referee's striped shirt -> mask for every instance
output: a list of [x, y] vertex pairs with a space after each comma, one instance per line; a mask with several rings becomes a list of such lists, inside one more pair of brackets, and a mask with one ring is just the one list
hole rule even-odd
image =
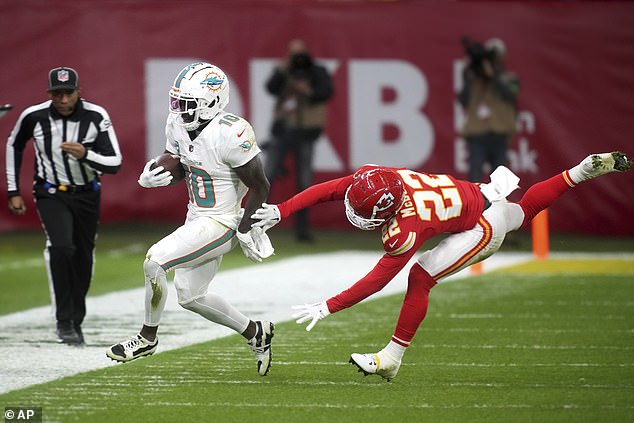
[[[79, 99], [73, 114], [67, 117], [62, 116], [53, 108], [51, 100], [27, 108], [20, 116], [8, 139], [6, 150], [6, 169], [9, 197], [20, 194], [20, 171], [23, 154], [28, 141], [33, 138], [35, 147], [34, 178], [55, 185], [67, 185], [80, 186], [90, 184], [103, 173], [116, 173], [120, 168], [122, 159], [116, 135], [108, 114], [105, 109], [84, 99]], [[87, 152], [85, 157], [79, 160], [62, 150], [60, 146], [62, 142], [82, 142]]]

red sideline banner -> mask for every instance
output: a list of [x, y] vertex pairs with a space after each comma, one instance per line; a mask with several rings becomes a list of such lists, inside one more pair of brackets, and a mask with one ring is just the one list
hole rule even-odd
[[[231, 78], [231, 98], [228, 110], [251, 120], [261, 145], [268, 139], [273, 101], [263, 87], [276, 60], [284, 54], [292, 38], [304, 38], [315, 57], [332, 71], [336, 94], [328, 106], [328, 125], [316, 148], [315, 183], [352, 172], [363, 163], [374, 163], [467, 177], [466, 149], [458, 134], [464, 117], [456, 99], [464, 53], [460, 40], [463, 34], [480, 41], [493, 37], [503, 38], [508, 51], [507, 66], [521, 78], [518, 131], [509, 154], [510, 166], [520, 177], [522, 190], [577, 163], [589, 153], [620, 150], [634, 154], [634, 100], [634, 29], [634, 4], [627, 2], [326, 2], [243, 1], [141, 2], [58, 0], [45, 7], [36, 0], [7, 0], [0, 2], [2, 86], [0, 104], [11, 103], [15, 109], [0, 119], [0, 129], [5, 141], [23, 109], [46, 99], [46, 76], [49, 69], [67, 65], [78, 69], [83, 97], [104, 106], [111, 115], [124, 158], [120, 173], [103, 177], [102, 222], [137, 220], [182, 222], [187, 200], [185, 186], [145, 190], [136, 181], [146, 160], [164, 150], [164, 122], [168, 112], [167, 92], [178, 70], [195, 59], [209, 61], [221, 67]], [[552, 231], [634, 236], [634, 172], [624, 175], [611, 175], [591, 181], [569, 192], [549, 210]], [[0, 231], [37, 227], [39, 223], [30, 194], [33, 154], [30, 145], [23, 164], [21, 187], [29, 208], [27, 217], [13, 217], [6, 206], [0, 207]], [[313, 225], [325, 228], [349, 228], [341, 204], [320, 205], [310, 213]], [[269, 201], [278, 202], [294, 194], [293, 172], [288, 179], [275, 183]], [[5, 149], [1, 148], [0, 158], [4, 175]], [[0, 195], [6, 196], [6, 183], [1, 184]]]

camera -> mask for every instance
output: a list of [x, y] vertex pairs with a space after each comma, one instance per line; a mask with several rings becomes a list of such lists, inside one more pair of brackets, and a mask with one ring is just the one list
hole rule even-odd
[[496, 50], [487, 48], [482, 43], [475, 41], [466, 36], [462, 36], [461, 42], [470, 61], [469, 68], [478, 76], [484, 78], [488, 77], [484, 71], [483, 63], [486, 59], [494, 65], [496, 56]]
[[310, 68], [312, 67], [313, 63], [311, 56], [308, 54], [303, 52], [301, 53], [296, 53], [291, 56], [290, 61], [289, 73], [296, 78], [304, 78], [308, 77]]

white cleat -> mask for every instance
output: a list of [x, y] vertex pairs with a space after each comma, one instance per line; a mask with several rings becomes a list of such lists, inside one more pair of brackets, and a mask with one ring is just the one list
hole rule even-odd
[[583, 172], [588, 180], [611, 172], [624, 172], [629, 170], [632, 166], [632, 161], [628, 159], [624, 153], [620, 152], [613, 152], [609, 153], [592, 154], [581, 162]]
[[356, 365], [361, 373], [362, 371], [365, 376], [372, 374], [377, 374], [389, 382], [396, 376], [400, 368], [401, 362], [394, 359], [384, 352], [380, 351], [381, 352], [364, 354], [353, 353], [350, 358], [349, 363]]

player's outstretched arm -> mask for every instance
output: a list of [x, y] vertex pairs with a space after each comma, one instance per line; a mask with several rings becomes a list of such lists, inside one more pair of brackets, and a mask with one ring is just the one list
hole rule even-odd
[[318, 321], [326, 317], [330, 314], [326, 300], [319, 303], [298, 305], [292, 307], [296, 312], [292, 316], [296, 321], [297, 324], [301, 324], [310, 321], [306, 328], [306, 331], [311, 331]]
[[266, 231], [277, 224], [281, 221], [281, 214], [279, 208], [275, 205], [268, 204], [263, 202], [262, 205], [251, 217], [257, 221], [251, 225], [253, 227], [257, 227], [262, 228], [263, 231]]

